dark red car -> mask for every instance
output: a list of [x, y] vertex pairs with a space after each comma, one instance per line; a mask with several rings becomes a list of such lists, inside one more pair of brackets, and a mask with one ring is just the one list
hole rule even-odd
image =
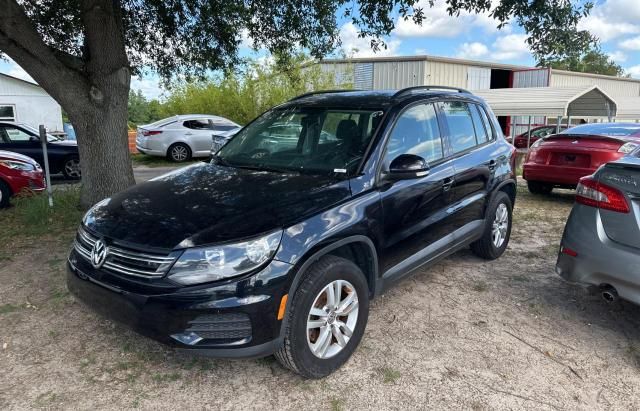
[[[541, 138], [551, 135], [556, 133], [556, 125], [546, 125], [532, 128], [531, 131], [530, 144], [534, 143]], [[528, 131], [521, 134], [515, 137], [512, 144], [517, 148], [527, 148]], [[560, 130], [566, 130], [568, 126], [564, 125], [560, 125]]]
[[5, 151], [0, 151], [0, 207], [6, 207], [9, 203], [9, 198], [25, 190], [32, 191], [41, 191], [45, 189], [45, 185], [43, 172], [37, 162], [29, 157], [16, 153]]
[[575, 188], [581, 177], [592, 174], [601, 165], [618, 159], [629, 153], [640, 145], [640, 123], [594, 123], [576, 126], [566, 130], [561, 133], [542, 138], [532, 145], [523, 165], [523, 177], [527, 182], [530, 193], [542, 194], [551, 192], [554, 187]]

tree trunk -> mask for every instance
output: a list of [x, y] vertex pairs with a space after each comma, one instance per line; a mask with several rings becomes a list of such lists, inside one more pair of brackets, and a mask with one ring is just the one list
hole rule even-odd
[[120, 72], [107, 78], [94, 78], [94, 83], [99, 87], [92, 87], [89, 100], [93, 103], [88, 106], [79, 105], [66, 108], [76, 131], [81, 162], [82, 174], [81, 204], [86, 207], [127, 188], [135, 184], [128, 145], [127, 126], [128, 113], [127, 106], [130, 76], [127, 69], [122, 69]]

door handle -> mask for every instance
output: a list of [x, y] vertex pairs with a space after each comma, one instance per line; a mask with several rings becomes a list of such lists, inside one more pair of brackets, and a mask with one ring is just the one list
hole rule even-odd
[[488, 164], [488, 167], [490, 171], [494, 171], [496, 167], [497, 163], [495, 160], [491, 160]]
[[450, 190], [454, 182], [454, 179], [450, 177], [447, 177], [443, 182], [443, 190], [446, 191]]

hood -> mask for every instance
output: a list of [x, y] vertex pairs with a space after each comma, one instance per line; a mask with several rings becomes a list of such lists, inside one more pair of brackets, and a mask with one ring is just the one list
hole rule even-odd
[[49, 143], [54, 145], [61, 146], [77, 146], [77, 141], [73, 140], [59, 140], [55, 141], [50, 141]]
[[295, 174], [286, 174], [233, 168], [203, 163], [197, 163], [135, 186], [100, 203], [89, 212], [84, 221], [86, 226], [99, 234], [122, 243], [134, 246], [167, 249], [177, 248], [180, 243], [194, 246], [234, 241], [258, 235], [276, 229], [285, 228], [350, 197], [349, 181], [334, 178]]
[[13, 152], [5, 151], [0, 150], [0, 160], [13, 160], [20, 161], [36, 166], [37, 164], [39, 168], [39, 166], [37, 162], [31, 158], [27, 156]]

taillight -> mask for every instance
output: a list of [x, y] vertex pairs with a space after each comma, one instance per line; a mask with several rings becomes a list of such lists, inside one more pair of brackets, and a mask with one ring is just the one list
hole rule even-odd
[[158, 130], [153, 130], [149, 131], [145, 130], [143, 132], [143, 136], [148, 136], [157, 135], [162, 133], [162, 131]]
[[622, 192], [617, 189], [601, 183], [597, 181], [591, 176], [585, 176], [580, 179], [576, 191], [576, 202], [582, 204], [593, 207], [624, 213], [629, 213], [629, 206]]

